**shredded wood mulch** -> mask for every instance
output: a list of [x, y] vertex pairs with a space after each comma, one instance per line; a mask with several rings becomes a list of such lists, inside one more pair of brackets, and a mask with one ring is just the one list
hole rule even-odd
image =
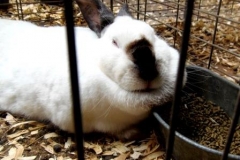
[[[23, 118], [19, 116], [14, 116], [9, 113], [4, 112], [0, 112], [0, 157], [3, 160], [19, 159], [23, 160], [40, 159], [55, 159], [59, 160], [66, 159], [77, 159], [76, 149], [76, 145], [74, 141], [74, 134], [69, 134], [56, 128], [48, 123], [42, 123]], [[157, 138], [153, 132], [145, 139], [137, 141], [122, 142], [111, 137], [107, 135], [99, 134], [92, 134], [87, 137], [84, 143], [84, 152], [86, 160], [109, 159], [119, 160], [132, 159], [140, 159], [147, 160], [156, 159], [161, 160], [164, 155], [164, 152], [157, 140]]]
[[[223, 0], [221, 9], [218, 20], [217, 17], [218, 1], [214, 0], [210, 0], [208, 1], [202, 1], [200, 5], [196, 2], [195, 7], [200, 6], [200, 12], [197, 10], [194, 11], [191, 29], [191, 33], [190, 38], [188, 52], [188, 63], [198, 65], [206, 68], [210, 62], [210, 69], [217, 73], [221, 75], [230, 81], [240, 84], [240, 22], [240, 3], [229, 0]], [[176, 23], [176, 16], [170, 16], [167, 14], [162, 15], [159, 19], [161, 23], [154, 25], [157, 33], [161, 35], [167, 41], [173, 45], [175, 40], [175, 48], [180, 49], [181, 44], [184, 20], [184, 10], [180, 9], [178, 21]], [[175, 7], [173, 10], [171, 7], [167, 8], [172, 13], [176, 13], [177, 9], [175, 5], [171, 5], [171, 2], [170, 5]], [[180, 4], [184, 5], [186, 1], [180, 1]], [[216, 29], [215, 40], [214, 37], [215, 26], [217, 26]], [[216, 20], [219, 22], [216, 25]]]

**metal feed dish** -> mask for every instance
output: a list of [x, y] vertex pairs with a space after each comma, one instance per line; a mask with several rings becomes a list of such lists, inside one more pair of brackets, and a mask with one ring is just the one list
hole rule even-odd
[[[234, 110], [235, 105], [240, 87], [237, 85], [228, 81], [220, 76], [209, 70], [201, 67], [193, 66], [188, 66], [187, 71], [189, 74], [188, 82], [190, 82], [185, 85], [193, 84], [195, 85], [187, 86], [183, 89], [189, 93], [197, 93], [202, 96], [209, 100], [218, 105], [231, 117], [232, 117]], [[204, 146], [199, 144], [177, 132], [176, 131], [173, 153], [173, 157], [177, 160], [196, 160], [194, 159], [203, 160], [221, 160], [222, 152]], [[153, 114], [156, 119], [160, 125], [158, 129], [160, 136], [160, 138], [164, 143], [167, 138], [169, 130], [169, 126], [160, 116], [156, 110]], [[228, 159], [231, 160], [239, 160], [240, 156], [231, 154], [229, 154]], [[191, 90], [186, 89], [191, 87]]]

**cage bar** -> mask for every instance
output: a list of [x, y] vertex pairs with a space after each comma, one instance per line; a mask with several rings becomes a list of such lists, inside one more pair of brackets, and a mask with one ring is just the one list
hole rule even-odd
[[240, 115], [240, 91], [238, 94], [238, 98], [236, 102], [236, 105], [233, 118], [230, 129], [228, 135], [227, 141], [225, 147], [222, 158], [222, 160], [227, 160], [227, 157], [230, 150], [230, 148], [232, 141], [235, 130], [238, 123], [238, 122]]
[[69, 57], [70, 77], [71, 82], [72, 102], [74, 119], [75, 135], [78, 157], [79, 160], [84, 159], [83, 139], [82, 120], [81, 111], [80, 94], [79, 83], [77, 63], [77, 59], [75, 41], [75, 36], [73, 18], [73, 13], [72, 2], [68, 0], [64, 0], [65, 9], [66, 25], [67, 32], [68, 52]]
[[[219, 18], [217, 17], [216, 16], [215, 25], [212, 41], [212, 44], [215, 44], [216, 35], [218, 24]], [[209, 69], [211, 64], [212, 56], [214, 48], [214, 46], [211, 46], [210, 57], [209, 56], [208, 69]], [[220, 13], [221, 6], [222, 4], [222, 0], [220, 0], [219, 3], [217, 13], [218, 16]]]
[[[175, 24], [176, 29], [177, 27], [177, 25], [179, 17], [179, 4], [180, 0], [178, 0], [177, 9], [176, 19]], [[176, 43], [177, 31], [178, 30], [175, 30], [174, 35], [174, 42], [173, 46], [175, 47]]]
[[180, 53], [180, 59], [178, 67], [178, 71], [177, 78], [176, 82], [175, 87], [174, 99], [172, 109], [170, 121], [170, 128], [167, 143], [167, 147], [166, 160], [170, 160], [172, 155], [174, 144], [176, 125], [176, 120], [177, 114], [179, 111], [179, 106], [181, 102], [181, 96], [183, 80], [184, 75], [185, 63], [187, 55], [188, 46], [190, 35], [190, 30], [191, 26], [192, 16], [194, 5], [194, 0], [187, 2], [186, 16], [185, 20], [183, 36], [181, 48]]

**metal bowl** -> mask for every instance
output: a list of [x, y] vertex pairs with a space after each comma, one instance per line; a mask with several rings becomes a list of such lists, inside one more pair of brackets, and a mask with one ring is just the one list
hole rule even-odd
[[[184, 90], [189, 93], [197, 93], [202, 96], [218, 105], [231, 117], [233, 116], [234, 109], [240, 87], [237, 85], [228, 81], [215, 73], [207, 69], [201, 67], [193, 66], [187, 66], [188, 78], [188, 82]], [[177, 160], [220, 160], [223, 152], [213, 149], [209, 148], [199, 144], [184, 136], [177, 131], [175, 134], [175, 140], [174, 144], [173, 157]], [[152, 113], [157, 120], [159, 124], [159, 128], [156, 129], [159, 131], [159, 138], [165, 145], [165, 140], [167, 139], [169, 131], [169, 126], [160, 116], [156, 110]], [[231, 154], [229, 154], [228, 159], [231, 160], [240, 160], [240, 156]], [[190, 86], [192, 90], [187, 90]]]

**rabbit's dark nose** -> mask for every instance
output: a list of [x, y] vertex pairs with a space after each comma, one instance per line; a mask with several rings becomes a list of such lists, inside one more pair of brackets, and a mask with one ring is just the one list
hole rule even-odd
[[149, 46], [138, 46], [132, 54], [133, 60], [133, 61], [138, 69], [139, 73], [139, 75], [142, 79], [146, 81], [150, 81], [154, 79], [158, 76], [159, 73], [158, 73], [156, 65], [156, 61], [155, 57], [152, 52], [152, 51]]

